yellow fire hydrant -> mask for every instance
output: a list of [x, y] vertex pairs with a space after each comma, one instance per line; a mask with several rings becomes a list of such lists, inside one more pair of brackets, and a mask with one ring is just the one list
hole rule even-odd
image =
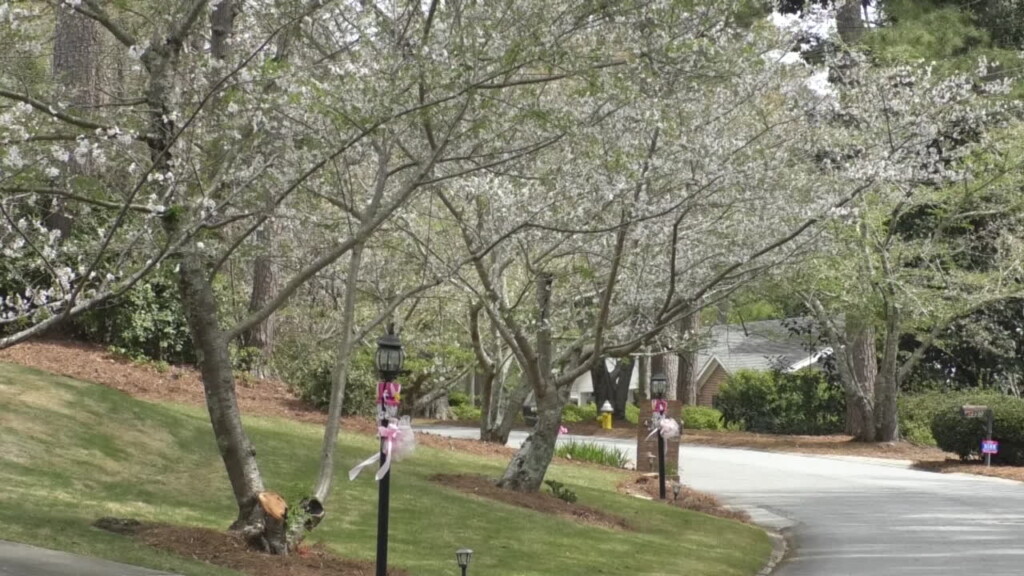
[[613, 409], [609, 401], [606, 400], [600, 408], [600, 413], [598, 417], [598, 420], [601, 424], [602, 429], [608, 430], [612, 429], [612, 417]]

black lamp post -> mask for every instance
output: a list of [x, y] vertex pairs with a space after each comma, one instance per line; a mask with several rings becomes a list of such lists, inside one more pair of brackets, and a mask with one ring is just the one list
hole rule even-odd
[[658, 373], [651, 376], [650, 386], [653, 400], [652, 403], [652, 423], [657, 431], [658, 447], [658, 455], [659, 493], [660, 499], [665, 500], [666, 496], [665, 469], [665, 442], [660, 430], [660, 424], [665, 415], [666, 404], [664, 398], [667, 391], [667, 380], [664, 374]]
[[[393, 326], [389, 326], [386, 334], [378, 340], [378, 347], [375, 359], [377, 369], [382, 381], [378, 386], [378, 419], [381, 427], [388, 427], [390, 418], [397, 416], [397, 402], [389, 403], [386, 398], [382, 400], [388, 385], [401, 373], [404, 354], [400, 338], [393, 332]], [[388, 524], [390, 488], [390, 470], [389, 469], [379, 481], [378, 524], [376, 566], [376, 576], [387, 576]], [[385, 441], [382, 437], [380, 447], [380, 466], [383, 467], [389, 455], [385, 451]]]
[[473, 552], [472, 550], [463, 548], [456, 551], [456, 557], [458, 564], [461, 569], [461, 575], [466, 576], [468, 566], [470, 562]]

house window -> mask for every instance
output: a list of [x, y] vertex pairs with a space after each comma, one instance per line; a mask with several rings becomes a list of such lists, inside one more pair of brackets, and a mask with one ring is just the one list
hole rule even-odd
[[711, 401], [711, 406], [715, 409], [719, 409], [719, 396], [720, 395], [716, 394], [712, 396]]

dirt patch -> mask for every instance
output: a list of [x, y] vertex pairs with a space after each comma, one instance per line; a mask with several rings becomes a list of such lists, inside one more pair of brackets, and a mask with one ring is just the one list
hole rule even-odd
[[522, 493], [499, 488], [492, 479], [475, 475], [450, 475], [444, 474], [431, 477], [433, 481], [465, 493], [569, 519], [582, 524], [612, 529], [632, 531], [634, 529], [625, 519], [597, 509], [578, 504], [566, 502], [546, 492]]
[[[235, 570], [251, 576], [371, 576], [376, 573], [373, 562], [342, 558], [332, 553], [319, 543], [309, 546], [300, 547], [298, 553], [287, 556], [276, 556], [254, 551], [247, 547], [243, 539], [236, 534], [203, 528], [142, 523], [132, 520], [103, 518], [95, 524], [99, 527], [134, 538], [152, 547], [211, 564]], [[388, 576], [408, 576], [407, 572], [389, 566]]]
[[[673, 492], [671, 486], [667, 486], [665, 503], [705, 514], [742, 522], [749, 523], [750, 519], [745, 512], [728, 508], [723, 505], [712, 495], [692, 489], [682, 484], [677, 498]], [[618, 489], [621, 493], [651, 499], [658, 503], [659, 499], [659, 485], [657, 476], [639, 474], [619, 484]]]

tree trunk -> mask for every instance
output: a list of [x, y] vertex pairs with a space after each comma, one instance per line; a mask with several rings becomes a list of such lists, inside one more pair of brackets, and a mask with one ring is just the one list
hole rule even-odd
[[539, 385], [545, 392], [537, 395], [537, 412], [538, 420], [533, 430], [517, 453], [512, 458], [498, 484], [501, 488], [522, 492], [535, 492], [540, 489], [547, 469], [553, 457], [559, 429], [561, 425], [562, 411], [568, 396], [567, 388], [557, 391], [549, 381]]
[[496, 375], [494, 371], [490, 371], [482, 372], [478, 370], [473, 377], [476, 383], [476, 386], [479, 391], [479, 402], [481, 413], [479, 424], [480, 438], [483, 439], [494, 421], [495, 417], [495, 390], [494, 384], [496, 379]]
[[674, 401], [678, 399], [677, 392], [677, 387], [679, 368], [679, 358], [674, 354], [666, 352], [662, 356], [663, 360], [664, 374], [666, 378], [667, 386], [665, 400]]
[[620, 421], [626, 421], [626, 407], [628, 400], [629, 387], [631, 383], [635, 362], [632, 358], [624, 360], [619, 360], [615, 369], [612, 393], [613, 419]]
[[[91, 108], [100, 103], [100, 96], [98, 76], [101, 39], [97, 22], [76, 12], [68, 7], [62, 7], [56, 10], [52, 64], [52, 74], [58, 91], [55, 100], [67, 103], [72, 111], [81, 116], [88, 117]], [[69, 214], [63, 198], [55, 197], [44, 207], [43, 223], [47, 228], [58, 231], [62, 240], [68, 238], [72, 228], [73, 216]], [[71, 154], [64, 177], [67, 181], [78, 175], [87, 175], [92, 171], [88, 157], [79, 158]]]
[[[216, 298], [197, 247], [183, 255], [179, 268], [180, 294], [199, 360], [207, 407], [220, 455], [225, 465], [238, 508], [238, 515], [232, 527], [250, 535], [263, 534], [265, 527], [263, 511], [258, 502], [258, 495], [265, 490], [255, 456], [255, 449], [243, 428], [237, 401], [228, 344], [219, 326]], [[270, 550], [275, 551], [275, 544], [270, 544]]]
[[591, 378], [595, 404], [600, 408], [606, 401], [614, 407], [613, 397], [614, 379], [613, 375], [607, 368], [607, 360], [603, 358], [599, 358], [591, 367], [589, 373]]
[[898, 373], [899, 367], [898, 356], [901, 321], [901, 314], [897, 306], [887, 303], [884, 309], [886, 313], [884, 341], [881, 362], [876, 383], [875, 396], [876, 440], [884, 442], [894, 442], [899, 440], [898, 413], [897, 405], [898, 389]]
[[562, 416], [562, 410], [568, 398], [569, 385], [557, 389], [552, 379], [551, 369], [552, 347], [550, 314], [553, 277], [550, 273], [541, 273], [536, 280], [537, 312], [537, 329], [535, 358], [536, 366], [524, 366], [524, 376], [530, 384], [536, 396], [538, 420], [533, 430], [517, 453], [510, 461], [498, 485], [503, 488], [523, 492], [538, 492], [553, 457]]
[[510, 434], [518, 413], [521, 409], [529, 393], [530, 388], [527, 384], [522, 383], [510, 389], [499, 384], [499, 393], [496, 405], [494, 419], [488, 428], [481, 433], [481, 439], [487, 442], [503, 445], [507, 444]]
[[698, 344], [698, 333], [700, 326], [700, 316], [697, 310], [680, 319], [679, 329], [682, 339], [682, 349], [677, 353], [678, 369], [676, 385], [677, 389], [677, 397], [684, 405], [697, 405], [698, 390], [696, 388], [696, 368]]
[[638, 388], [636, 396], [637, 403], [648, 400], [648, 394], [651, 372], [651, 357], [647, 355], [643, 355], [639, 357], [639, 367]]
[[363, 250], [363, 246], [358, 244], [352, 248], [346, 280], [342, 323], [344, 327], [331, 374], [331, 394], [322, 444], [319, 472], [313, 492], [315, 498], [321, 506], [326, 502], [332, 485], [334, 472], [334, 455], [341, 423], [341, 415], [351, 363], [355, 325], [356, 300]]
[[845, 44], [850, 45], [857, 43], [861, 39], [866, 29], [862, 14], [861, 0], [847, 0], [839, 9], [836, 16], [837, 31], [839, 32], [840, 37]]
[[425, 406], [423, 415], [425, 418], [444, 421], [451, 420], [453, 416], [451, 408], [449, 403], [447, 394], [441, 394], [430, 402]]
[[[273, 232], [269, 221], [255, 235], [255, 240], [263, 252], [254, 259], [252, 285], [248, 309], [250, 313], [261, 310], [274, 296], [276, 280], [272, 257], [273, 247]], [[252, 350], [253, 355], [249, 369], [252, 374], [261, 378], [268, 378], [274, 376], [269, 364], [273, 350], [275, 328], [274, 315], [269, 315], [266, 319], [244, 332], [241, 336], [242, 346]]]
[[837, 366], [846, 397], [846, 431], [858, 441], [871, 442], [875, 440], [875, 380], [877, 376], [877, 357], [875, 347], [875, 332], [870, 322], [857, 320], [851, 315], [847, 315], [845, 330], [845, 347], [839, 342], [832, 343], [837, 357]]
[[611, 405], [613, 410], [612, 415], [614, 420], [624, 421], [626, 417], [626, 406], [628, 399], [629, 386], [631, 382], [632, 372], [634, 364], [632, 360], [616, 360], [616, 367], [609, 372], [606, 360], [602, 359], [590, 369], [590, 373], [595, 396], [596, 405], [600, 408], [606, 400]]

